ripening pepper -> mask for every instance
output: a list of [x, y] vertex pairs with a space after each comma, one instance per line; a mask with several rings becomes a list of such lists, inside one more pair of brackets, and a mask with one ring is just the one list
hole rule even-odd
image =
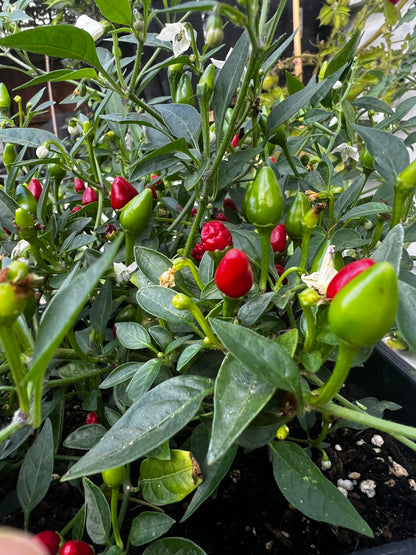
[[328, 312], [328, 322], [330, 330], [343, 342], [354, 347], [369, 347], [381, 339], [389, 330], [394, 322], [398, 305], [398, 281], [393, 266], [387, 262], [380, 262], [370, 266], [346, 284], [336, 295], [331, 302]]
[[132, 198], [138, 194], [138, 192], [127, 180], [120, 176], [116, 176], [112, 184], [110, 196], [111, 196], [111, 205], [114, 210], [121, 210]]
[[36, 215], [37, 207], [37, 200], [27, 186], [20, 184], [16, 186], [15, 195], [15, 199], [19, 206], [32, 213]]
[[97, 424], [100, 422], [99, 416], [94, 412], [92, 411], [93, 412], [89, 412], [86, 417], [84, 423], [84, 425]]
[[251, 223], [257, 228], [270, 228], [270, 230], [278, 224], [283, 215], [283, 199], [281, 190], [275, 172], [269, 167], [264, 165], [257, 172], [256, 177], [252, 186], [246, 190], [245, 197], [245, 213], [248, 220]]
[[37, 202], [38, 201], [41, 195], [42, 191], [42, 186], [38, 179], [34, 178], [32, 178], [29, 183], [28, 185], [28, 189], [33, 195]]
[[5, 281], [0, 283], [0, 326], [10, 326], [25, 309], [29, 295], [28, 289], [17, 284], [13, 284], [7, 281]]
[[332, 279], [329, 283], [327, 289], [326, 296], [330, 299], [334, 298], [339, 291], [350, 281], [355, 277], [375, 263], [372, 259], [367, 258], [365, 259], [357, 260], [343, 267]]
[[302, 237], [302, 227], [301, 222], [303, 217], [310, 208], [310, 206], [306, 196], [303, 192], [298, 191], [295, 196], [289, 208], [285, 221], [285, 225], [286, 231], [290, 238], [295, 241], [299, 241]]
[[192, 253], [192, 256], [196, 262], [200, 262], [205, 252], [205, 249], [202, 243], [199, 242], [194, 245], [191, 255]]
[[205, 223], [201, 231], [201, 240], [203, 248], [207, 251], [214, 252], [212, 251], [220, 250], [221, 251], [232, 245], [232, 236], [231, 234], [224, 224], [217, 220]]
[[251, 288], [253, 284], [253, 275], [251, 265], [245, 253], [238, 249], [233, 248], [228, 251], [222, 259], [215, 273], [215, 282], [219, 290], [228, 297], [233, 298], [238, 298], [244, 296]]

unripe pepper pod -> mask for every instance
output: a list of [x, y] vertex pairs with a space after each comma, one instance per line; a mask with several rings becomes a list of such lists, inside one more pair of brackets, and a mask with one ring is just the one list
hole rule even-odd
[[227, 296], [231, 298], [238, 298], [244, 296], [251, 288], [253, 284], [253, 275], [251, 265], [245, 253], [238, 249], [230, 249], [223, 257], [215, 273], [215, 281], [219, 290]]
[[207, 21], [206, 30], [207, 28], [206, 37], [206, 43], [208, 47], [213, 48], [220, 46], [224, 38], [223, 24], [221, 18], [218, 14], [214, 13], [209, 16]]
[[275, 172], [269, 167], [264, 165], [258, 171], [252, 187], [246, 191], [247, 198], [245, 200], [245, 211], [248, 221], [258, 228], [272, 228], [278, 224], [283, 215], [283, 199], [282, 194]]
[[183, 73], [180, 77], [176, 92], [175, 102], [183, 104], [194, 105], [194, 93], [191, 79], [188, 73]]
[[0, 283], [0, 326], [10, 326], [24, 310], [26, 306], [29, 294], [25, 287], [21, 287], [17, 284], [13, 284], [7, 281], [5, 281]]
[[374, 170], [374, 159], [373, 157], [366, 148], [361, 152], [360, 156], [360, 160], [361, 164], [366, 172], [370, 172]]
[[306, 212], [310, 209], [310, 206], [306, 196], [304, 193], [299, 191], [296, 194], [289, 208], [285, 221], [285, 225], [286, 231], [290, 238], [293, 240], [299, 241], [302, 236], [302, 232], [301, 221]]
[[120, 176], [116, 176], [114, 180], [111, 187], [111, 205], [114, 210], [120, 210], [134, 197], [139, 193], [127, 180]]
[[212, 94], [214, 90], [215, 74], [215, 67], [213, 64], [209, 64], [203, 73], [201, 77], [197, 86], [197, 92], [198, 98], [200, 103], [204, 102], [208, 103], [211, 98]]
[[172, 102], [176, 102], [177, 89], [179, 82], [180, 78], [183, 73], [183, 64], [175, 64], [169, 65], [168, 70], [168, 78], [170, 89], [171, 94]]
[[357, 260], [343, 267], [332, 279], [329, 283], [327, 289], [326, 296], [330, 299], [334, 298], [337, 293], [350, 281], [355, 277], [375, 263], [372, 259], [367, 258], [365, 259]]
[[5, 167], [8, 173], [10, 170], [12, 165], [16, 159], [17, 156], [14, 144], [10, 143], [6, 143], [4, 147], [2, 155], [2, 160]]
[[102, 476], [103, 482], [110, 488], [119, 488], [125, 480], [126, 474], [126, 467], [124, 466], [119, 467], [103, 471]]
[[120, 214], [120, 223], [124, 231], [136, 237], [145, 230], [149, 222], [152, 211], [153, 203], [153, 195], [151, 189], [146, 188], [131, 199], [123, 208]]
[[387, 262], [379, 262], [369, 267], [354, 278], [337, 293], [330, 305], [328, 312], [328, 322], [330, 330], [343, 342], [353, 347], [369, 347], [378, 341], [389, 331], [395, 320], [398, 304], [398, 281], [393, 266]]
[[11, 103], [11, 99], [7, 88], [5, 84], [4, 83], [0, 83], [0, 115], [7, 115], [9, 108], [10, 110]]
[[19, 206], [35, 214], [37, 210], [37, 200], [27, 186], [19, 184], [16, 188], [15, 193], [15, 199]]

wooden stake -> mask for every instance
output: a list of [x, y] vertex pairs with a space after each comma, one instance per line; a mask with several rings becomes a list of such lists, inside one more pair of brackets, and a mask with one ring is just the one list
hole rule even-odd
[[301, 28], [300, 5], [300, 0], [292, 0], [293, 31], [298, 30], [294, 38], [294, 72], [301, 82], [302, 80], [302, 75], [303, 71], [301, 53], [302, 55], [301, 34]]

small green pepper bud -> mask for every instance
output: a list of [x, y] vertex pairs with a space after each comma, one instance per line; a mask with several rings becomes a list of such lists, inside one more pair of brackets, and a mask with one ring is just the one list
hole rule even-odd
[[224, 37], [223, 24], [221, 18], [218, 14], [214, 13], [209, 16], [206, 27], [207, 30], [206, 35], [206, 42], [207, 46], [211, 48], [215, 48], [221, 45], [223, 41]]
[[11, 99], [7, 88], [5, 84], [4, 83], [0, 83], [0, 115], [7, 115], [11, 105]]
[[111, 469], [102, 472], [102, 477], [103, 481], [108, 487], [112, 489], [120, 487], [124, 481], [126, 476], [126, 467], [124, 466]]

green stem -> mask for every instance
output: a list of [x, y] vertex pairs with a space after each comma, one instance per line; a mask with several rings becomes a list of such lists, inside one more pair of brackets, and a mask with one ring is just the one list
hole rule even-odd
[[[416, 440], [416, 428], [409, 426], [385, 420], [360, 411], [354, 410], [329, 402], [325, 404], [319, 404], [319, 406], [313, 406], [313, 409], [321, 411], [336, 417], [355, 422], [390, 434], [402, 442], [401, 438], [409, 440]], [[413, 450], [415, 447], [413, 444]]]
[[208, 204], [206, 198], [201, 198], [198, 211], [196, 215], [188, 237], [183, 253], [184, 258], [188, 258], [192, 247], [195, 241], [195, 236], [197, 235], [203, 215], [204, 215]]
[[288, 162], [291, 169], [295, 176], [299, 178], [300, 177], [298, 172], [295, 166], [287, 145], [287, 144], [286, 140], [281, 146], [282, 151]]
[[111, 518], [113, 530], [114, 538], [119, 549], [123, 552], [123, 543], [120, 534], [119, 526], [118, 521], [118, 506], [119, 488], [111, 488]]
[[403, 212], [404, 214], [406, 200], [408, 196], [408, 191], [404, 191], [399, 189], [400, 188], [395, 188], [394, 194], [394, 198], [392, 214], [390, 228], [392, 229], [395, 225], [399, 224], [402, 218]]
[[306, 326], [306, 330], [304, 344], [304, 351], [309, 354], [312, 350], [316, 335], [316, 328], [315, 319], [313, 314], [312, 307], [308, 306], [302, 306], [302, 309], [305, 320]]
[[22, 350], [12, 326], [2, 325], [0, 328], [0, 340], [7, 360], [9, 365], [13, 380], [17, 393], [19, 401], [19, 406], [23, 416], [26, 417], [29, 415], [29, 399], [27, 389], [22, 383], [23, 378], [25, 374], [25, 367], [22, 358]]
[[307, 231], [302, 231], [301, 252], [301, 259], [299, 265], [300, 267], [305, 269], [306, 267], [307, 259], [309, 250], [309, 246], [311, 235], [311, 234], [308, 229]]
[[19, 430], [25, 426], [25, 423], [19, 420], [13, 420], [11, 423], [1, 429], [0, 430], [0, 444], [11, 436]]
[[230, 297], [224, 296], [223, 307], [223, 316], [226, 317], [231, 317], [234, 315], [234, 311], [236, 307], [238, 304], [238, 300]]
[[126, 232], [125, 235], [125, 262], [126, 266], [129, 266], [134, 260], [134, 249], [135, 241], [136, 237]]
[[267, 281], [269, 269], [270, 253], [271, 248], [270, 241], [271, 233], [273, 228], [258, 228], [258, 233], [260, 238], [261, 254], [261, 270], [259, 286], [261, 291], [265, 292], [267, 288]]
[[331, 376], [324, 386], [319, 390], [317, 396], [311, 395], [310, 402], [312, 406], [323, 405], [331, 401], [338, 392], [345, 382], [350, 370], [356, 354], [359, 348], [351, 346], [340, 342], [336, 364]]

